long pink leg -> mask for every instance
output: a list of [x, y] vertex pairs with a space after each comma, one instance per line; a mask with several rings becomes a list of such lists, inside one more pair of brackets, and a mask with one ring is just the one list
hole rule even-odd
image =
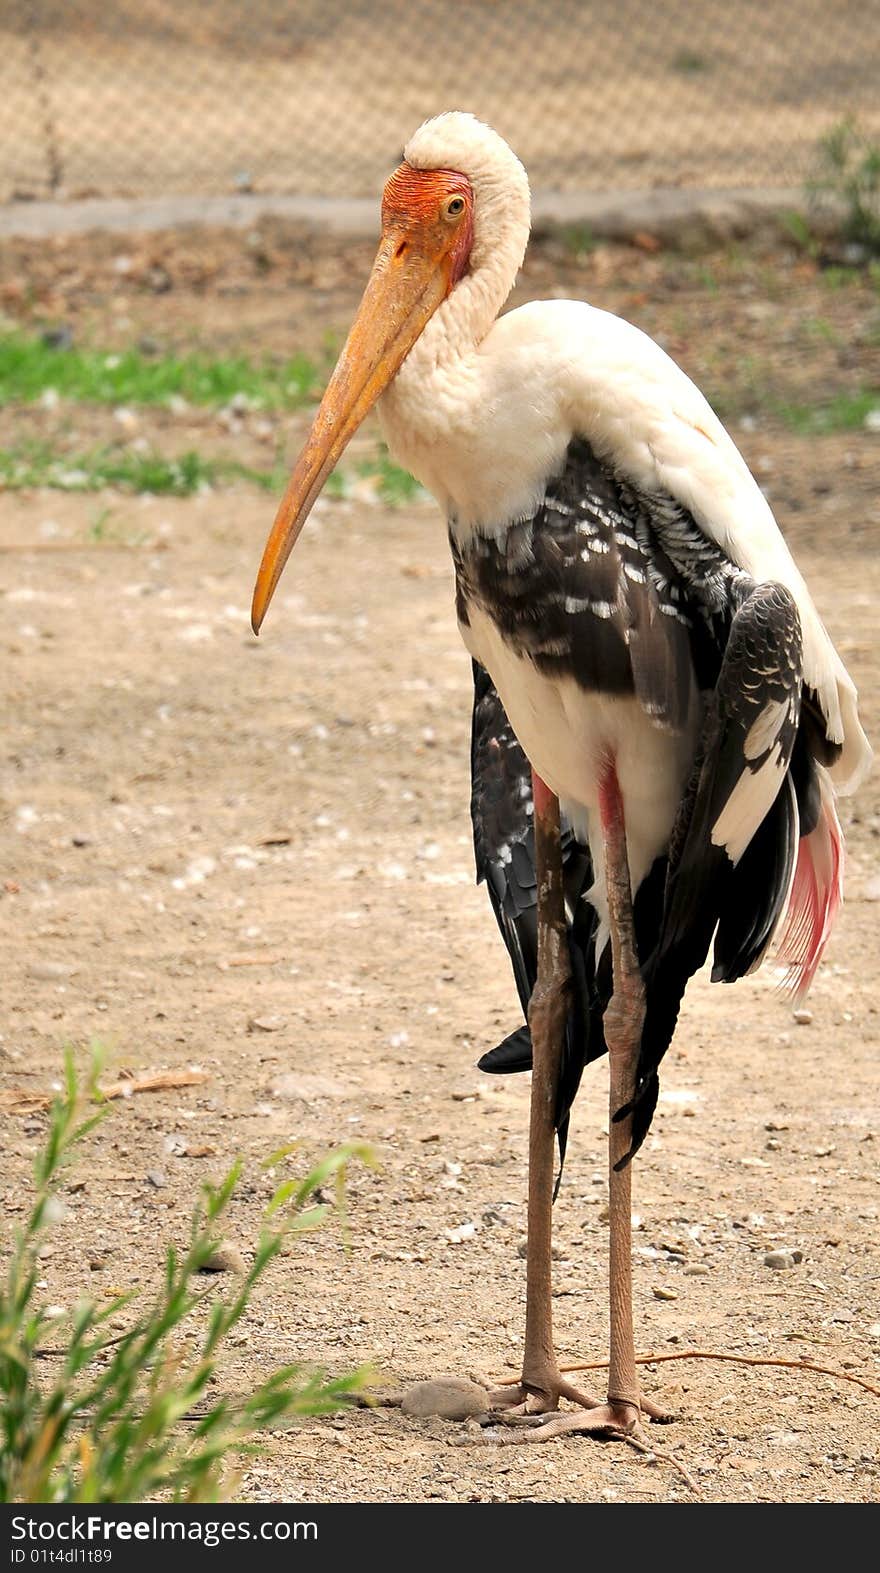
[[633, 1097], [645, 1010], [644, 989], [636, 950], [630, 877], [627, 853], [623, 802], [615, 766], [609, 763], [600, 786], [600, 811], [604, 845], [606, 884], [612, 951], [613, 995], [604, 1015], [604, 1029], [610, 1064], [609, 1118], [610, 1330], [609, 1402], [626, 1430], [640, 1418], [640, 1392], [635, 1360], [632, 1307], [631, 1229], [631, 1164], [618, 1171], [616, 1165], [630, 1149], [632, 1118], [614, 1122], [615, 1113]]
[[552, 1209], [556, 1104], [571, 975], [567, 943], [558, 799], [533, 771], [534, 823], [538, 902], [538, 970], [529, 1010], [533, 1057], [530, 1109], [527, 1225], [527, 1292], [523, 1368], [519, 1386], [493, 1393], [494, 1402], [510, 1404], [527, 1403], [532, 1412], [556, 1410], [560, 1396], [591, 1408], [598, 1401], [576, 1389], [560, 1375], [553, 1345], [551, 1281]]
[[[630, 1148], [631, 1118], [615, 1124], [614, 1114], [632, 1098], [644, 1015], [644, 990], [636, 953], [623, 802], [615, 767], [610, 762], [601, 779], [599, 799], [612, 953], [613, 994], [604, 1015], [604, 1030], [610, 1065], [609, 1116], [609, 1214], [610, 1236], [609, 1281], [610, 1334], [608, 1402], [588, 1408], [585, 1414], [551, 1416], [539, 1433], [533, 1433], [529, 1440], [548, 1440], [551, 1436], [572, 1432], [633, 1433], [639, 1426], [642, 1407], [635, 1360], [632, 1307], [631, 1236], [631, 1169], [629, 1165], [618, 1172], [615, 1166]], [[538, 1070], [538, 1039], [534, 1043], [533, 1089]], [[539, 871], [539, 915], [546, 911], [541, 902], [545, 892]], [[536, 847], [537, 851], [538, 798], [536, 793]], [[549, 1235], [546, 1244], [549, 1276]], [[653, 1405], [647, 1411], [659, 1414]]]
[[529, 1015], [533, 1044], [533, 1074], [530, 1131], [528, 1286], [525, 1352], [522, 1381], [516, 1395], [534, 1394], [545, 1411], [555, 1410], [560, 1395], [576, 1399], [583, 1407], [578, 1414], [545, 1413], [540, 1427], [516, 1438], [497, 1435], [496, 1440], [544, 1441], [570, 1432], [639, 1435], [642, 1412], [656, 1419], [671, 1419], [659, 1406], [641, 1398], [635, 1359], [632, 1307], [631, 1233], [631, 1167], [615, 1168], [631, 1146], [631, 1117], [615, 1123], [614, 1114], [633, 1097], [645, 1008], [644, 989], [637, 955], [622, 796], [615, 766], [609, 762], [601, 780], [599, 801], [612, 953], [613, 994], [603, 1018], [610, 1068], [609, 1109], [609, 1278], [610, 1354], [607, 1402], [600, 1404], [568, 1389], [558, 1371], [552, 1343], [550, 1202], [552, 1189], [554, 1117], [569, 976], [565, 923], [558, 802], [533, 774], [539, 931], [538, 981]]
[[554, 1155], [554, 1121], [570, 982], [570, 965], [567, 951], [558, 800], [533, 772], [534, 821], [538, 902], [538, 960], [537, 979], [528, 1011], [533, 1050], [533, 1063], [530, 1108], [527, 1231], [527, 1293], [523, 1375], [523, 1385], [547, 1398], [554, 1397], [554, 1385], [559, 1379], [553, 1345], [551, 1284], [552, 1202]]

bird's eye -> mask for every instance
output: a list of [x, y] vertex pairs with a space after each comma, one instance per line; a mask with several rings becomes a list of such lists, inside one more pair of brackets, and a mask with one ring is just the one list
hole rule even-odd
[[453, 219], [459, 217], [464, 210], [465, 206], [464, 198], [458, 196], [450, 199], [447, 203], [445, 209], [445, 217]]

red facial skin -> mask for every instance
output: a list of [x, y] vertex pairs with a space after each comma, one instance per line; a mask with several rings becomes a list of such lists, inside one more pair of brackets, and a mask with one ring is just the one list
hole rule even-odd
[[[397, 168], [386, 183], [382, 203], [382, 229], [393, 226], [406, 229], [411, 235], [411, 243], [424, 250], [444, 249], [451, 263], [448, 293], [467, 272], [473, 241], [473, 189], [466, 175], [456, 171], [444, 169], [418, 170], [405, 163]], [[466, 206], [457, 221], [445, 216], [445, 204], [453, 198], [461, 198]], [[450, 230], [453, 230], [452, 244], [449, 248]]]

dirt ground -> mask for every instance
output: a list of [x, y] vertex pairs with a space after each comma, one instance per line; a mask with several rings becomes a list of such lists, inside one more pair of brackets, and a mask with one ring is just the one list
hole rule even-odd
[[[384, 1389], [447, 1370], [493, 1376], [515, 1367], [522, 1334], [528, 1082], [481, 1077], [475, 1059], [519, 1020], [512, 982], [484, 893], [473, 886], [467, 807], [470, 670], [455, 629], [445, 531], [429, 502], [388, 511], [370, 493], [317, 507], [258, 642], [246, 614], [272, 501], [244, 487], [189, 499], [7, 494], [0, 515], [4, 728], [0, 1088], [40, 1094], [57, 1083], [64, 1043], [108, 1045], [111, 1075], [201, 1067], [205, 1084], [123, 1100], [89, 1143], [42, 1261], [45, 1299], [58, 1305], [154, 1284], [167, 1243], [182, 1238], [199, 1183], [243, 1155], [248, 1179], [230, 1213], [230, 1239], [247, 1256], [274, 1183], [259, 1161], [294, 1138], [306, 1159], [353, 1136], [374, 1143], [381, 1167], [351, 1175], [349, 1254], [332, 1224], [276, 1263], [224, 1362], [220, 1384], [236, 1392], [290, 1359], [318, 1360], [337, 1372], [370, 1360]], [[777, 993], [772, 968], [725, 992], [697, 979], [665, 1065], [659, 1115], [635, 1170], [635, 1299], [638, 1348], [667, 1354], [693, 1347], [820, 1362], [880, 1381], [878, 1282], [877, 916], [879, 811], [877, 777], [842, 809], [850, 847], [846, 908], [800, 1025]], [[583, 293], [646, 324], [724, 402], [747, 457], [768, 489], [821, 609], [862, 691], [868, 730], [878, 736], [877, 553], [880, 435], [868, 429], [802, 438], [763, 413], [780, 400], [832, 399], [877, 370], [877, 296], [866, 285], [830, 290], [812, 266], [783, 256], [686, 258], [608, 247], [580, 262], [549, 246], [529, 263], [521, 294]], [[157, 237], [122, 270], [119, 239], [7, 249], [0, 264], [0, 302], [16, 322], [67, 321], [80, 339], [314, 352], [347, 324], [369, 256], [359, 247], [341, 256], [269, 227], [256, 236]], [[621, 1448], [574, 1438], [543, 1448], [489, 1446], [461, 1427], [380, 1407], [275, 1432], [245, 1472], [243, 1494], [262, 1500], [666, 1501], [688, 1496], [680, 1477]], [[655, 1366], [645, 1384], [679, 1413], [661, 1443], [690, 1465], [709, 1501], [876, 1500], [878, 1399], [842, 1380], [796, 1371], [685, 1361]], [[563, 1363], [605, 1354], [605, 1066], [584, 1078], [557, 1215], [555, 1330]], [[216, 448], [250, 463], [276, 441], [295, 446], [303, 421], [188, 413], [138, 414], [138, 435], [167, 451]], [[43, 1117], [5, 1112], [0, 1206], [4, 1235], [20, 1218]], [[1, 441], [33, 434], [71, 443], [119, 434], [112, 412], [5, 410]], [[803, 1253], [790, 1271], [763, 1264], [777, 1246]], [[158, 291], [147, 270], [159, 259], [171, 283]]]

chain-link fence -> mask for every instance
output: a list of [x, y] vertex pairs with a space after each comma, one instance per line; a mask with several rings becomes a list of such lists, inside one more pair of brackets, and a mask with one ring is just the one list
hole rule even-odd
[[0, 0], [0, 200], [58, 195], [150, 195], [253, 190], [339, 196], [373, 195], [415, 125], [441, 108], [469, 107], [508, 137], [523, 157], [538, 190], [798, 184], [808, 174], [820, 136], [844, 117], [856, 117], [870, 135], [880, 134], [877, 0], [578, 0], [108, 0]]

